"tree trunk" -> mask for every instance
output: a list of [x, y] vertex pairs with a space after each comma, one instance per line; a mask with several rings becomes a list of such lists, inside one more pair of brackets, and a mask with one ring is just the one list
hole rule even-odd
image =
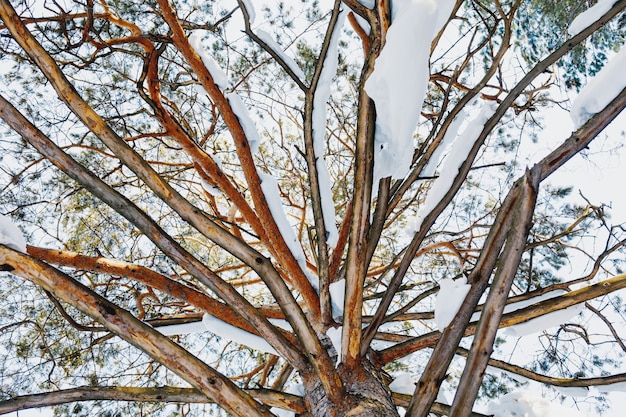
[[324, 393], [320, 383], [314, 374], [303, 376], [304, 385], [306, 390], [305, 401], [310, 412], [302, 415], [314, 417], [326, 417], [330, 416], [345, 417], [381, 417], [385, 416], [394, 417], [400, 416], [392, 399], [391, 392], [383, 381], [381, 373], [368, 363], [363, 364], [365, 365], [349, 371], [340, 364], [339, 371], [345, 390], [342, 404], [333, 404]]

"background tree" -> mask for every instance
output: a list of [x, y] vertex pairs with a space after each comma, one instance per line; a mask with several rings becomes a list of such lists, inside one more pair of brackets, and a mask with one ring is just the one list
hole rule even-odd
[[[584, 90], [572, 113], [579, 127], [555, 149], [525, 167], [519, 150], [541, 130], [541, 110], [556, 105], [559, 90], [582, 87], [623, 44], [623, 1], [605, 1], [569, 26], [591, 3], [578, 1], [361, 1], [254, 4], [248, 2], [132, 1], [0, 2], [0, 40], [2, 91], [0, 98], [2, 211], [26, 232], [27, 247], [21, 247], [6, 217], [0, 234], [2, 358], [0, 412], [54, 405], [57, 415], [201, 415], [205, 412], [247, 416], [293, 413], [312, 416], [385, 415], [470, 415], [478, 397], [497, 398], [528, 380], [565, 388], [606, 387], [626, 380], [618, 367], [626, 348], [618, 332], [625, 308], [617, 292], [626, 285], [620, 260], [626, 237], [621, 225], [612, 225], [602, 204], [564, 199], [572, 189], [551, 187], [544, 181], [570, 159], [585, 149], [626, 105], [626, 93], [619, 78], [600, 91], [605, 101], [594, 110]], [[534, 358], [500, 355], [524, 333], [519, 323], [527, 323], [542, 349]], [[439, 392], [455, 394], [447, 405], [437, 398]], [[571, 262], [576, 274], [560, 269]]]

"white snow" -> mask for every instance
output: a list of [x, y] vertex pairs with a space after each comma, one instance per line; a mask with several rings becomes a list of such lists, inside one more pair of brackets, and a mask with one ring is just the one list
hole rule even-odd
[[26, 253], [26, 243], [22, 233], [16, 225], [12, 221], [9, 217], [4, 215], [0, 214], [0, 243], [18, 251]]
[[261, 187], [268, 204], [271, 213], [284, 240], [298, 264], [315, 290], [319, 293], [319, 278], [308, 269], [304, 252], [300, 243], [296, 236], [294, 230], [287, 219], [280, 197], [277, 181], [273, 176], [262, 172], [258, 172], [261, 182]]
[[[550, 313], [544, 315], [516, 325], [508, 327], [503, 330], [504, 334], [516, 337], [519, 337], [536, 333], [541, 332], [552, 327], [558, 326], [570, 320], [581, 312], [584, 308], [584, 304], [578, 304], [567, 308]], [[505, 313], [511, 312], [548, 299], [556, 297], [566, 292], [558, 289], [557, 291], [552, 291], [541, 296], [506, 306], [504, 312]]]
[[466, 117], [466, 113], [465, 110], [461, 110], [457, 115], [449, 126], [441, 142], [432, 155], [427, 164], [422, 171], [420, 175], [423, 177], [429, 177], [433, 176], [444, 158], [447, 152], [456, 138], [461, 125], [464, 121]]
[[257, 153], [261, 139], [254, 123], [249, 114], [248, 110], [240, 96], [236, 93], [232, 92], [232, 93], [225, 94], [233, 111], [238, 118], [247, 137], [250, 148], [253, 155]]
[[571, 36], [575, 36], [588, 27], [609, 11], [616, 2], [616, 0], [599, 0], [596, 4], [580, 14], [572, 21], [568, 28], [568, 34]]
[[568, 387], [554, 386], [553, 388], [561, 394], [565, 396], [574, 397], [580, 397], [585, 398], [589, 396], [590, 392], [589, 387]]
[[392, 2], [392, 23], [387, 33], [385, 45], [375, 63], [374, 71], [365, 83], [366, 92], [375, 101], [377, 114], [375, 140], [374, 184], [384, 177], [404, 178], [410, 169], [414, 145], [413, 134], [419, 120], [421, 108], [426, 94], [429, 77], [429, 65], [430, 47], [432, 40], [448, 18], [455, 3], [453, 0], [406, 0]]
[[260, 172], [258, 172], [261, 182], [261, 186], [269, 207], [272, 216], [276, 222], [279, 230], [281, 234], [292, 254], [299, 264], [303, 262], [306, 267], [306, 259], [299, 241], [292, 227], [289, 223], [282, 204], [276, 179], [271, 175]]
[[336, 366], [340, 363], [341, 359], [342, 345], [342, 326], [336, 327], [338, 328], [331, 327], [326, 331], [326, 335], [330, 338], [331, 342], [337, 353]]
[[424, 219], [444, 197], [452, 185], [461, 165], [465, 160], [487, 121], [493, 114], [497, 106], [493, 103], [486, 103], [483, 107], [476, 119], [473, 120], [456, 139], [452, 145], [450, 150], [441, 164], [440, 175], [432, 183], [425, 200], [422, 204], [414, 220], [412, 231], [416, 232], [420, 229]]
[[342, 279], [337, 281], [330, 284], [329, 289], [331, 299], [331, 303], [333, 318], [343, 317], [343, 312], [345, 292], [345, 288], [346, 280]]
[[457, 313], [471, 287], [464, 276], [456, 280], [450, 279], [442, 279], [439, 283], [440, 289], [435, 302], [435, 314], [434, 321], [439, 330], [443, 331], [446, 326], [448, 326]]
[[413, 395], [415, 391], [417, 379], [416, 377], [408, 373], [402, 373], [395, 377], [395, 379], [390, 383], [389, 388], [392, 392], [398, 393], [402, 394]]
[[206, 31], [202, 30], [196, 30], [190, 34], [188, 38], [189, 42], [192, 47], [200, 57], [218, 87], [223, 90], [229, 87], [228, 78], [222, 69], [212, 56], [207, 53], [206, 48], [202, 46], [201, 39]]
[[231, 325], [223, 321], [208, 314], [203, 315], [202, 324], [212, 333], [220, 337], [233, 342], [250, 347], [250, 348], [271, 354], [278, 355], [278, 354], [270, 344], [263, 338]]
[[201, 184], [203, 189], [209, 194], [213, 196], [216, 196], [221, 195], [221, 191], [216, 187], [210, 184], [206, 181], [203, 179], [201, 179]]
[[256, 30], [255, 33], [263, 42], [277, 54], [294, 73], [296, 77], [303, 81], [305, 80], [305, 74], [299, 66], [294, 60], [294, 59], [287, 55], [280, 45], [276, 42], [270, 34], [262, 30]]
[[506, 395], [500, 398], [499, 401], [492, 401], [489, 405], [489, 414], [493, 414], [494, 417], [558, 417], [562, 416], [573, 417], [589, 417], [588, 414], [546, 400], [536, 394], [526, 391], [518, 391]]
[[324, 60], [320, 77], [314, 95], [312, 118], [313, 132], [313, 151], [316, 158], [316, 162], [322, 207], [322, 213], [326, 230], [326, 241], [328, 246], [334, 248], [338, 240], [338, 231], [336, 226], [334, 200], [332, 193], [332, 185], [329, 172], [324, 157], [324, 149], [326, 126], [326, 115], [327, 105], [331, 92], [331, 83], [337, 72], [338, 60], [338, 38], [347, 13], [347, 7], [339, 15], [332, 34], [328, 50]]
[[197, 321], [195, 322], [155, 327], [155, 329], [165, 336], [182, 335], [205, 332], [207, 328], [203, 322], [204, 321]]
[[626, 47], [622, 47], [619, 53], [611, 59], [605, 66], [580, 92], [574, 101], [570, 111], [570, 115], [576, 128], [581, 127], [587, 120], [600, 111], [616, 97], [626, 86], [626, 58]]
[[603, 392], [619, 392], [626, 393], [626, 382], [618, 382], [616, 383], [604, 385], [594, 386], [598, 391]]
[[249, 23], [252, 24], [254, 23], [256, 16], [256, 12], [252, 3], [250, 0], [243, 0], [240, 2], [242, 2], [248, 14], [249, 18]]

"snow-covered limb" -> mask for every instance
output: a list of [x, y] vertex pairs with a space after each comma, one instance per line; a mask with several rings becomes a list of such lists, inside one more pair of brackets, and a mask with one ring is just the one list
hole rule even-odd
[[306, 262], [306, 257], [299, 241], [292, 227], [287, 219], [280, 197], [277, 181], [273, 176], [261, 172], [257, 172], [261, 181], [261, 186], [269, 208], [271, 213], [284, 240], [287, 246], [300, 267], [313, 287], [319, 292], [319, 279], [308, 268]]
[[223, 90], [227, 89], [229, 86], [228, 78], [222, 69], [212, 56], [210, 56], [202, 45], [201, 41], [203, 34], [207, 31], [200, 30], [196, 30], [189, 35], [188, 39], [191, 46], [202, 60], [205, 66], [211, 75], [216, 85]]
[[435, 175], [437, 169], [441, 164], [447, 152], [454, 142], [456, 138], [461, 125], [466, 118], [466, 114], [465, 110], [461, 110], [457, 115], [449, 126], [442, 140], [430, 157], [426, 165], [420, 174], [423, 177], [430, 177]]
[[233, 111], [236, 115], [247, 137], [250, 150], [253, 155], [258, 151], [259, 145], [261, 140], [254, 122], [250, 116], [248, 110], [240, 96], [236, 92], [226, 94], [226, 97]]
[[10, 248], [17, 250], [24, 253], [26, 252], [26, 243], [22, 233], [17, 226], [13, 223], [9, 217], [4, 215], [0, 214], [0, 244], [6, 245]]
[[504, 333], [513, 336], [518, 337], [540, 332], [550, 328], [555, 327], [570, 320], [582, 312], [584, 306], [583, 304], [579, 304], [567, 308], [549, 313], [522, 323], [508, 327], [504, 331]]
[[572, 21], [568, 28], [568, 34], [571, 36], [575, 36], [595, 22], [607, 12], [610, 10], [617, 0], [599, 0], [596, 4], [580, 14]]
[[326, 126], [326, 117], [327, 103], [330, 97], [332, 81], [336, 74], [338, 63], [338, 43], [339, 35], [347, 13], [347, 9], [341, 12], [338, 16], [324, 60], [314, 94], [312, 114], [313, 151], [315, 155], [322, 206], [322, 213], [326, 230], [326, 240], [328, 246], [334, 248], [338, 240], [338, 232], [336, 224], [334, 202], [330, 177], [324, 156], [324, 149]]
[[[440, 175], [433, 182], [425, 200], [420, 207], [413, 224], [413, 231], [419, 231], [424, 219], [437, 205], [444, 197], [449, 190], [459, 172], [459, 169], [467, 157], [475, 142], [482, 131], [485, 123], [492, 116], [495, 111], [497, 106], [492, 103], [487, 103], [483, 107], [477, 118], [473, 120], [457, 138], [453, 143], [449, 152], [441, 164]], [[461, 121], [454, 120], [454, 128], [458, 129], [458, 125]], [[456, 133], [453, 130], [449, 130], [450, 134]], [[447, 137], [446, 141], [451, 140]]]
[[377, 114], [374, 157], [374, 184], [384, 177], [404, 178], [408, 172], [411, 164], [414, 145], [413, 134], [419, 120], [421, 108], [426, 94], [429, 77], [429, 62], [431, 42], [448, 18], [455, 4], [453, 0], [436, 1], [430, 0], [411, 0], [409, 1], [393, 1], [392, 6], [392, 23], [387, 33], [385, 45], [375, 63], [374, 71], [365, 84], [366, 93], [375, 101]]
[[280, 197], [277, 181], [273, 176], [262, 172], [257, 172], [261, 181], [261, 186], [271, 213], [285, 242], [296, 260], [299, 264], [306, 263], [306, 259], [299, 241], [292, 227], [287, 219]]
[[254, 23], [256, 16], [256, 12], [253, 5], [251, 0], [239, 0], [241, 5], [243, 5], [248, 16], [249, 23], [252, 24]]
[[570, 115], [574, 123], [576, 128], [580, 127], [591, 117], [606, 107], [626, 86], [626, 52], [626, 47], [622, 47], [618, 54], [609, 60], [605, 66], [580, 92], [574, 101], [570, 111]]
[[296, 62], [289, 56], [285, 52], [282, 48], [273, 38], [270, 34], [262, 30], [256, 30], [255, 33], [258, 38], [263, 42], [281, 58], [285, 64], [289, 67], [296, 77], [301, 80], [305, 80], [305, 74]]
[[[515, 337], [519, 337], [540, 332], [567, 322], [583, 311], [584, 305], [581, 303], [564, 309], [545, 314], [524, 322], [502, 329], [503, 334]], [[559, 297], [567, 292], [563, 290], [553, 290], [542, 295], [506, 305], [502, 314], [510, 313], [544, 301]], [[480, 318], [481, 312], [477, 312], [472, 315], [471, 322], [477, 322]]]

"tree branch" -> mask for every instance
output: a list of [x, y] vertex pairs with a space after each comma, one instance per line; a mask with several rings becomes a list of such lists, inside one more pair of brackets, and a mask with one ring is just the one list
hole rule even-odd
[[[148, 402], [193, 403], [209, 403], [213, 402], [198, 390], [193, 388], [183, 388], [167, 386], [157, 387], [89, 386], [43, 393], [19, 396], [5, 401], [0, 401], [0, 415], [21, 410], [59, 405], [79, 401], [115, 401]], [[267, 406], [280, 408], [298, 413], [305, 412], [304, 402], [301, 397], [291, 394], [265, 389], [244, 390], [251, 396]]]
[[[30, 123], [26, 118], [0, 95], [0, 116], [3, 120], [56, 166], [128, 220], [146, 235], [166, 254], [222, 298], [253, 326], [263, 332], [268, 342], [287, 360], [300, 369], [305, 369], [307, 365], [297, 348], [293, 345], [235, 289], [189, 253], [157, 224], [134, 204], [65, 153]], [[258, 264], [270, 264], [259, 256]], [[296, 312], [286, 310], [286, 317]]]
[[13, 268], [12, 273], [35, 283], [64, 301], [103, 324], [106, 328], [142, 351], [171, 370], [232, 414], [240, 416], [263, 416], [268, 417], [273, 415], [267, 408], [259, 404], [227, 378], [169, 339], [136, 318], [129, 312], [115, 305], [72, 278], [42, 262], [30, 256], [8, 248], [4, 245], [0, 245], [0, 264], [7, 264]]

